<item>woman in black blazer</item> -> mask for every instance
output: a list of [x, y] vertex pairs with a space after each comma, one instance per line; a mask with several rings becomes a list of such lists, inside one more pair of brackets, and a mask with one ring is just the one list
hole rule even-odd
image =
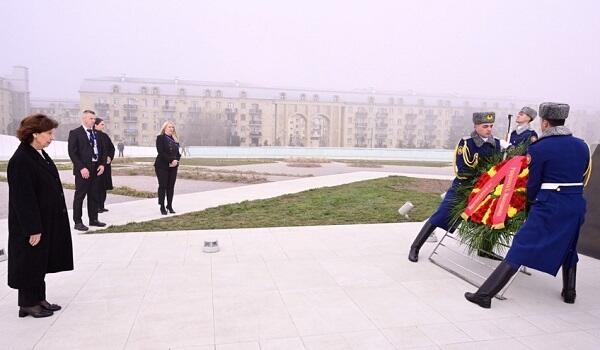
[[99, 142], [103, 151], [106, 155], [106, 165], [104, 169], [104, 173], [100, 176], [101, 180], [98, 189], [99, 193], [98, 198], [99, 199], [98, 212], [100, 213], [109, 211], [105, 207], [105, 202], [108, 190], [113, 190], [111, 164], [115, 154], [115, 148], [108, 134], [104, 133], [105, 124], [104, 120], [96, 116], [94, 128], [97, 132]]
[[30, 315], [36, 318], [50, 316], [62, 308], [58, 305], [49, 303], [46, 299], [45, 274], [73, 270], [73, 256], [71, 234], [68, 214], [61, 182], [58, 171], [53, 161], [43, 149], [52, 143], [54, 130], [58, 125], [56, 121], [42, 114], [35, 114], [23, 119], [17, 132], [17, 136], [21, 142], [14, 154], [8, 162], [7, 172], [9, 192], [8, 243], [8, 286], [18, 290], [19, 317]]
[[[181, 155], [179, 151], [179, 142], [174, 123], [170, 121], [166, 121], [163, 125], [156, 139], [156, 146], [158, 154], [154, 163], [155, 169], [159, 184], [158, 191], [160, 210], [163, 215], [167, 215], [167, 210], [171, 213], [175, 213], [172, 206], [174, 191], [174, 187], [177, 175], [177, 171]], [[167, 204], [166, 209], [164, 204], [165, 194], [167, 198]]]

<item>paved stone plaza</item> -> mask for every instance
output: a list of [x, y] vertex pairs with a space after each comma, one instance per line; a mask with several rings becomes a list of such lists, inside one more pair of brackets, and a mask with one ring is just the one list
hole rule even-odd
[[[494, 300], [491, 310], [482, 309], [464, 300], [462, 294], [475, 288], [426, 260], [434, 244], [425, 244], [418, 264], [410, 263], [406, 258], [409, 246], [421, 223], [270, 228], [199, 231], [104, 234], [81, 234], [74, 231], [75, 271], [47, 276], [48, 299], [65, 307], [47, 319], [17, 318], [16, 291], [0, 283], [0, 349], [174, 349], [217, 350], [410, 349], [600, 349], [600, 303], [596, 297], [600, 285], [600, 261], [582, 257], [579, 267], [576, 305], [564, 304], [560, 298], [561, 280], [535, 271], [532, 276], [520, 275], [507, 292], [507, 301]], [[179, 195], [176, 199], [178, 214], [223, 204], [269, 197], [316, 188], [387, 176], [384, 172], [357, 172], [346, 174], [314, 177]], [[100, 219], [112, 224], [161, 218], [155, 199], [110, 204]], [[221, 253], [207, 254], [202, 252], [203, 241], [210, 238], [219, 239]], [[6, 242], [6, 220], [0, 220], [0, 242]], [[0, 262], [0, 277], [6, 280], [6, 262]]]

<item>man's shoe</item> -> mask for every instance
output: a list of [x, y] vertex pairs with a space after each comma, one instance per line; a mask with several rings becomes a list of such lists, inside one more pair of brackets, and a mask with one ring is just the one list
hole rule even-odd
[[109, 210], [105, 208], [100, 208], [99, 210], [98, 208], [98, 213], [108, 212]]
[[39, 303], [39, 304], [43, 309], [54, 312], [54, 311], [58, 311], [61, 310], [62, 307], [60, 305], [54, 304], [50, 304], [48, 301], [44, 300]]
[[412, 262], [417, 262], [418, 260], [419, 251], [422, 246], [428, 238], [435, 230], [436, 226], [432, 225], [428, 220], [423, 226], [415, 239], [411, 245], [409, 253], [408, 260]]
[[106, 226], [106, 223], [101, 222], [97, 220], [93, 221], [90, 221], [89, 225], [91, 226], [104, 227]]
[[167, 206], [166, 209], [167, 209], [169, 213], [173, 214], [176, 213], [172, 207], [171, 206]]
[[39, 318], [52, 316], [54, 312], [44, 309], [42, 306], [38, 305], [34, 305], [36, 306], [26, 307], [20, 307], [19, 310], [18, 316], [21, 318], [25, 317], [29, 315], [35, 318]]
[[160, 211], [162, 215], [167, 215], [167, 211], [165, 207], [162, 204], [160, 207]]
[[491, 297], [487, 295], [482, 295], [477, 293], [473, 293], [467, 292], [464, 295], [467, 300], [478, 305], [483, 308], [491, 308]]
[[75, 230], [82, 231], [87, 231], [90, 229], [82, 223], [81, 222], [79, 223], [75, 223], [74, 228]]
[[504, 261], [502, 261], [485, 281], [475, 293], [466, 292], [464, 295], [467, 300], [478, 305], [483, 308], [491, 308], [491, 301], [494, 296], [501, 291], [510, 280], [514, 274], [518, 271], [518, 267], [513, 266]]

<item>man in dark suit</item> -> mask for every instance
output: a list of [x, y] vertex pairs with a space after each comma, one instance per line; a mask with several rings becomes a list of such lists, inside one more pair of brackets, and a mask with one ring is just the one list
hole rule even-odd
[[69, 156], [73, 163], [73, 171], [75, 178], [75, 192], [73, 204], [73, 217], [75, 225], [74, 228], [80, 231], [87, 231], [88, 227], [83, 224], [82, 219], [82, 207], [84, 198], [87, 196], [87, 208], [90, 226], [95, 226], [102, 227], [107, 225], [98, 220], [99, 199], [98, 194], [99, 176], [103, 174], [106, 161], [106, 156], [103, 152], [101, 145], [93, 128], [95, 121], [95, 112], [90, 110], [85, 110], [82, 114], [81, 118], [82, 126], [76, 128], [70, 131], [68, 141], [68, 150]]

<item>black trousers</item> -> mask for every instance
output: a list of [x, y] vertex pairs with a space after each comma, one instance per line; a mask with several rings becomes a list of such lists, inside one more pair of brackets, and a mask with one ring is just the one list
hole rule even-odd
[[174, 188], [176, 180], [178, 167], [161, 168], [155, 167], [155, 171], [158, 179], [158, 203], [164, 206], [165, 194], [167, 199], [167, 206], [171, 208], [174, 194]]
[[28, 307], [38, 305], [40, 301], [46, 300], [46, 286], [44, 281], [40, 286], [33, 287], [23, 288], [18, 289], [18, 306], [24, 307]]
[[90, 221], [96, 221], [98, 218], [99, 200], [99, 191], [100, 179], [96, 174], [97, 169], [95, 164], [89, 169], [90, 173], [90, 177], [87, 179], [83, 179], [79, 173], [75, 177], [75, 191], [73, 203], [73, 219], [75, 223], [82, 223], [82, 212], [83, 200], [87, 195], [87, 207], [88, 217]]
[[107, 195], [107, 188], [106, 184], [107, 180], [106, 175], [106, 166], [105, 169], [105, 173], [98, 177], [97, 184], [96, 189], [97, 187], [98, 208], [99, 209], [104, 209], [105, 207], [105, 202]]
[[99, 186], [98, 185], [99, 191], [98, 197], [99, 199], [98, 208], [100, 209], [104, 209], [105, 207], [105, 202], [107, 195], [107, 191], [103, 183]]

